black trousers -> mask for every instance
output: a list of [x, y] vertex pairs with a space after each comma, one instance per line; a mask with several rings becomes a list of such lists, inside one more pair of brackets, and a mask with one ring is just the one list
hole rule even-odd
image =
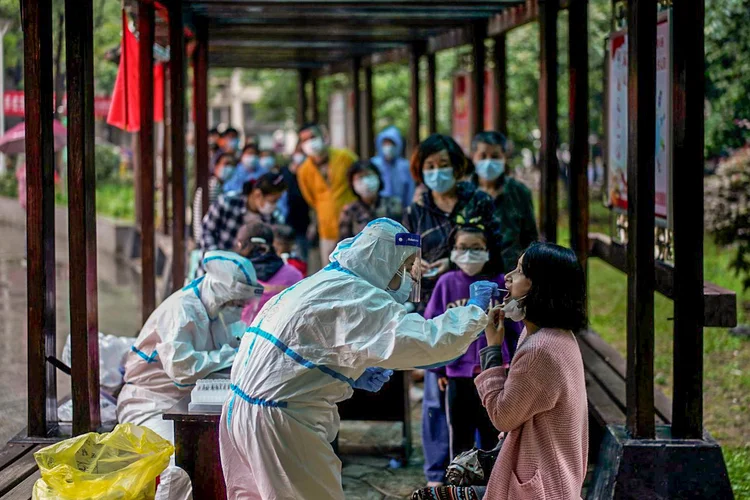
[[450, 441], [450, 454], [453, 459], [461, 453], [470, 450], [474, 447], [476, 434], [479, 434], [478, 448], [488, 451], [497, 445], [499, 432], [495, 429], [479, 397], [473, 378], [461, 377], [459, 378], [450, 378], [446, 392], [446, 407], [449, 427]]

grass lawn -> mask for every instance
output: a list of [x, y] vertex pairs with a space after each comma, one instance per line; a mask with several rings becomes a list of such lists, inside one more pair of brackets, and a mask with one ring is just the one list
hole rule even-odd
[[[706, 328], [704, 332], [704, 408], [705, 428], [721, 443], [736, 498], [750, 499], [750, 386], [750, 340], [734, 337], [724, 328]], [[589, 267], [590, 322], [593, 329], [625, 356], [626, 352], [626, 334], [627, 282], [626, 275], [597, 259], [591, 259]], [[672, 330], [673, 302], [657, 292], [655, 299], [655, 384], [671, 398], [673, 377], [672, 360]], [[717, 247], [708, 234], [704, 241], [704, 272], [706, 280], [738, 292], [738, 322], [747, 323], [748, 317], [742, 306], [744, 301], [750, 301], [750, 293], [743, 294], [741, 281], [727, 267], [732, 251]], [[609, 213], [598, 200], [591, 203], [591, 230], [608, 234]], [[569, 231], [566, 211], [562, 205], [558, 239], [561, 244], [569, 245]]]

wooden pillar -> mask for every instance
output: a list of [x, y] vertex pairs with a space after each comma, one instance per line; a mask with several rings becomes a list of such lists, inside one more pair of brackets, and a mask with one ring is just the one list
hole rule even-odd
[[569, 30], [569, 119], [571, 160], [570, 165], [570, 243], [585, 271], [587, 267], [589, 214], [588, 169], [589, 146], [588, 141], [589, 130], [588, 101], [589, 94], [588, 77], [588, 0], [570, 0], [568, 22]]
[[472, 136], [484, 130], [485, 72], [485, 61], [486, 55], [485, 40], [487, 32], [486, 24], [478, 23], [474, 25], [472, 32], [472, 51], [473, 69], [472, 73], [473, 91], [473, 100], [472, 98], [473, 111]]
[[437, 123], [436, 100], [437, 93], [436, 88], [436, 55], [433, 53], [427, 55], [426, 94], [428, 128], [429, 134], [437, 133]]
[[306, 89], [306, 85], [309, 79], [309, 71], [305, 69], [300, 69], [298, 72], [298, 82], [297, 105], [297, 123], [298, 127], [301, 127], [308, 121], [307, 116], [308, 102]]
[[676, 438], [702, 439], [703, 423], [703, 219], [704, 214], [703, 205], [694, 201], [703, 199], [704, 119], [704, 23], [705, 11], [704, 0], [682, 0], [673, 4], [673, 73], [674, 165], [681, 165], [678, 174], [672, 176], [674, 247], [675, 260], [674, 279], [675, 292], [674, 305], [674, 382], [672, 436]]
[[67, 79], [68, 135], [68, 167], [69, 273], [70, 328], [71, 338], [71, 378], [73, 409], [73, 434], [80, 434], [97, 430], [101, 423], [99, 399], [100, 395], [99, 373], [96, 224], [95, 201], [94, 117], [93, 16], [92, 0], [66, 0], [65, 10], [77, 14], [65, 16], [66, 52], [78, 56], [66, 58]]
[[415, 43], [411, 45], [409, 56], [410, 90], [409, 100], [410, 104], [409, 110], [410, 118], [408, 136], [408, 144], [411, 153], [419, 146], [420, 139], [419, 92], [420, 85], [419, 72], [419, 63], [420, 57], [423, 51], [420, 45]]
[[559, 5], [557, 0], [539, 0], [540, 64], [539, 99], [539, 117], [541, 136], [540, 165], [541, 173], [541, 188], [540, 199], [541, 217], [540, 226], [543, 240], [550, 242], [557, 242], [558, 200], [558, 193], [557, 189], [559, 173], [557, 156], [556, 152], [558, 139], [557, 110], [557, 24], [557, 17]]
[[495, 120], [494, 125], [495, 130], [500, 132], [507, 136], [508, 132], [507, 125], [507, 53], [506, 38], [505, 33], [496, 37], [493, 55], [494, 61], [494, 76], [495, 90], [493, 94], [495, 102], [493, 103], [495, 111], [494, 116]]
[[155, 14], [153, 2], [141, 0], [138, 5], [139, 55], [140, 113], [139, 145], [140, 149], [140, 191], [141, 219], [140, 223], [141, 235], [141, 271], [142, 293], [142, 323], [146, 321], [156, 307], [155, 264], [154, 189], [154, 154], [153, 83], [153, 54]]
[[309, 118], [311, 122], [319, 123], [318, 91], [317, 82], [317, 78], [310, 78], [310, 100], [309, 104], [310, 110]]
[[539, 5], [540, 59], [539, 104], [539, 117], [541, 137], [541, 145], [539, 161], [541, 174], [540, 213], [540, 226], [543, 240], [556, 242], [557, 228], [557, 215], [558, 195], [557, 186], [559, 174], [559, 168], [556, 152], [558, 138], [557, 115], [557, 91], [556, 87], [557, 61], [557, 2], [553, 0], [541, 0]]
[[363, 139], [363, 158], [372, 158], [375, 154], [374, 114], [373, 111], [373, 74], [372, 67], [368, 65], [364, 70], [364, 100], [363, 129], [364, 136]]
[[173, 224], [172, 241], [172, 290], [179, 290], [184, 284], [186, 254], [185, 243], [185, 233], [186, 229], [185, 212], [186, 185], [185, 177], [185, 47], [183, 29], [183, 10], [181, 2], [172, 2], [169, 14], [170, 70], [171, 135]]
[[654, 291], [655, 157], [655, 66], [656, 0], [628, 0], [628, 150], [627, 173], [628, 213], [628, 243], [627, 250], [628, 272], [627, 361], [627, 426], [633, 438], [653, 438], [655, 434], [654, 409]]
[[165, 236], [170, 234], [170, 216], [169, 209], [170, 187], [169, 165], [170, 151], [170, 138], [169, 111], [169, 72], [168, 67], [165, 63], [164, 72], [164, 119], [162, 124], [164, 133], [162, 147], [162, 162], [161, 166], [162, 188], [162, 210], [163, 214], [162, 221], [162, 232]]
[[27, 187], [27, 332], [28, 436], [43, 437], [47, 436], [47, 422], [57, 421], [56, 373], [53, 366], [46, 361], [47, 356], [56, 356], [55, 292], [54, 175], [54, 161], [52, 120], [53, 116], [52, 0], [22, 0], [24, 43], [25, 118], [26, 136], [25, 144]]
[[352, 62], [351, 73], [351, 83], [353, 91], [353, 110], [354, 118], [353, 122], [354, 126], [354, 143], [353, 148], [357, 155], [363, 158], [362, 141], [362, 105], [360, 85], [361, 81], [360, 75], [361, 67], [362, 66], [360, 57], [355, 57]]
[[194, 90], [193, 95], [194, 99], [196, 142], [196, 187], [202, 189], [202, 214], [206, 214], [209, 208], [208, 185], [209, 175], [208, 126], [208, 28], [205, 21], [201, 21], [196, 26], [196, 45], [193, 53], [194, 81]]

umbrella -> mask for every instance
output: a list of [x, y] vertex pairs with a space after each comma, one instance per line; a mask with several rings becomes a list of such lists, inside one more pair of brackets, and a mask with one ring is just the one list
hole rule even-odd
[[[0, 139], [0, 153], [9, 154], [18, 154], [25, 153], [25, 122], [22, 122], [8, 130]], [[67, 145], [67, 130], [64, 125], [57, 120], [53, 120], [54, 151], [60, 151]]]

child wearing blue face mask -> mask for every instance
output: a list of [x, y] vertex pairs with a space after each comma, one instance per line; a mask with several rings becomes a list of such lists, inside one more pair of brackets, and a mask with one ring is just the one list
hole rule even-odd
[[521, 254], [532, 243], [538, 240], [538, 234], [535, 218], [531, 192], [523, 183], [506, 175], [507, 145], [505, 137], [498, 132], [486, 131], [476, 135], [472, 142], [472, 157], [476, 170], [472, 180], [479, 188], [493, 198], [495, 206], [495, 216], [501, 222], [504, 245], [502, 252], [503, 270], [507, 272], [514, 269]]

